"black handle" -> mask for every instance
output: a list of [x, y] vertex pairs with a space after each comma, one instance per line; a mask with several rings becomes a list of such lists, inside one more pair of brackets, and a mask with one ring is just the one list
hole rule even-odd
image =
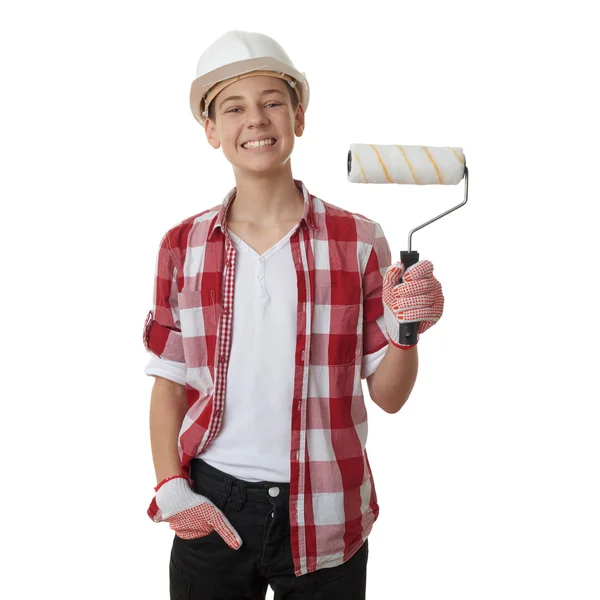
[[[419, 322], [414, 322], [410, 323], [400, 323], [400, 331], [399, 342], [403, 345], [412, 345], [417, 343], [417, 338]], [[416, 251], [401, 251], [401, 261], [405, 266], [405, 270], [419, 261], [419, 253]], [[400, 283], [402, 283], [402, 279], [401, 277]]]

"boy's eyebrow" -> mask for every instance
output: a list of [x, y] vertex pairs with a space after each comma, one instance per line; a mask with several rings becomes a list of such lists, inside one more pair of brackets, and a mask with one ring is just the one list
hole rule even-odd
[[[276, 89], [266, 89], [268, 90], [264, 90], [259, 94], [261, 95], [265, 95], [271, 93], [278, 93], [282, 95], [286, 95], [280, 90]], [[226, 98], [220, 103], [219, 108], [227, 101], [230, 100], [242, 100], [245, 98], [242, 96], [231, 96]]]

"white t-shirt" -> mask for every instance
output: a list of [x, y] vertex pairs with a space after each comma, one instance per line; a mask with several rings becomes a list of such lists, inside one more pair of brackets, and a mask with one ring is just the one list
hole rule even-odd
[[[261, 255], [229, 230], [236, 250], [235, 282], [231, 352], [228, 368], [225, 406], [222, 426], [219, 434], [200, 455], [203, 460], [218, 469], [243, 480], [252, 481], [290, 482], [291, 413], [293, 396], [294, 359], [297, 325], [297, 281], [289, 240], [296, 228], [297, 224], [285, 237]], [[144, 372], [149, 375], [158, 375], [185, 385], [186, 364], [165, 360], [153, 354]], [[362, 357], [361, 376], [366, 378], [374, 372], [385, 354], [388, 345], [378, 351]]]

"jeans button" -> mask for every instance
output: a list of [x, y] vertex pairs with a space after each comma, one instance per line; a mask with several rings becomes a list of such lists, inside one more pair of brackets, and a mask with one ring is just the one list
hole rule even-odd
[[269, 488], [268, 492], [271, 497], [276, 497], [279, 495], [280, 491], [279, 487], [273, 487]]

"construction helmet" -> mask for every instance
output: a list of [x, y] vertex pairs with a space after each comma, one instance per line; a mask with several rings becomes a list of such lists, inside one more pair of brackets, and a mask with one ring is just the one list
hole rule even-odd
[[309, 85], [304, 73], [297, 71], [284, 49], [273, 39], [261, 33], [233, 30], [222, 35], [202, 53], [197, 65], [196, 78], [191, 84], [190, 97], [190, 106], [195, 119], [202, 125], [207, 117], [209, 104], [221, 90], [238, 80], [248, 76], [267, 75], [282, 78], [294, 89], [305, 112], [309, 102]]

